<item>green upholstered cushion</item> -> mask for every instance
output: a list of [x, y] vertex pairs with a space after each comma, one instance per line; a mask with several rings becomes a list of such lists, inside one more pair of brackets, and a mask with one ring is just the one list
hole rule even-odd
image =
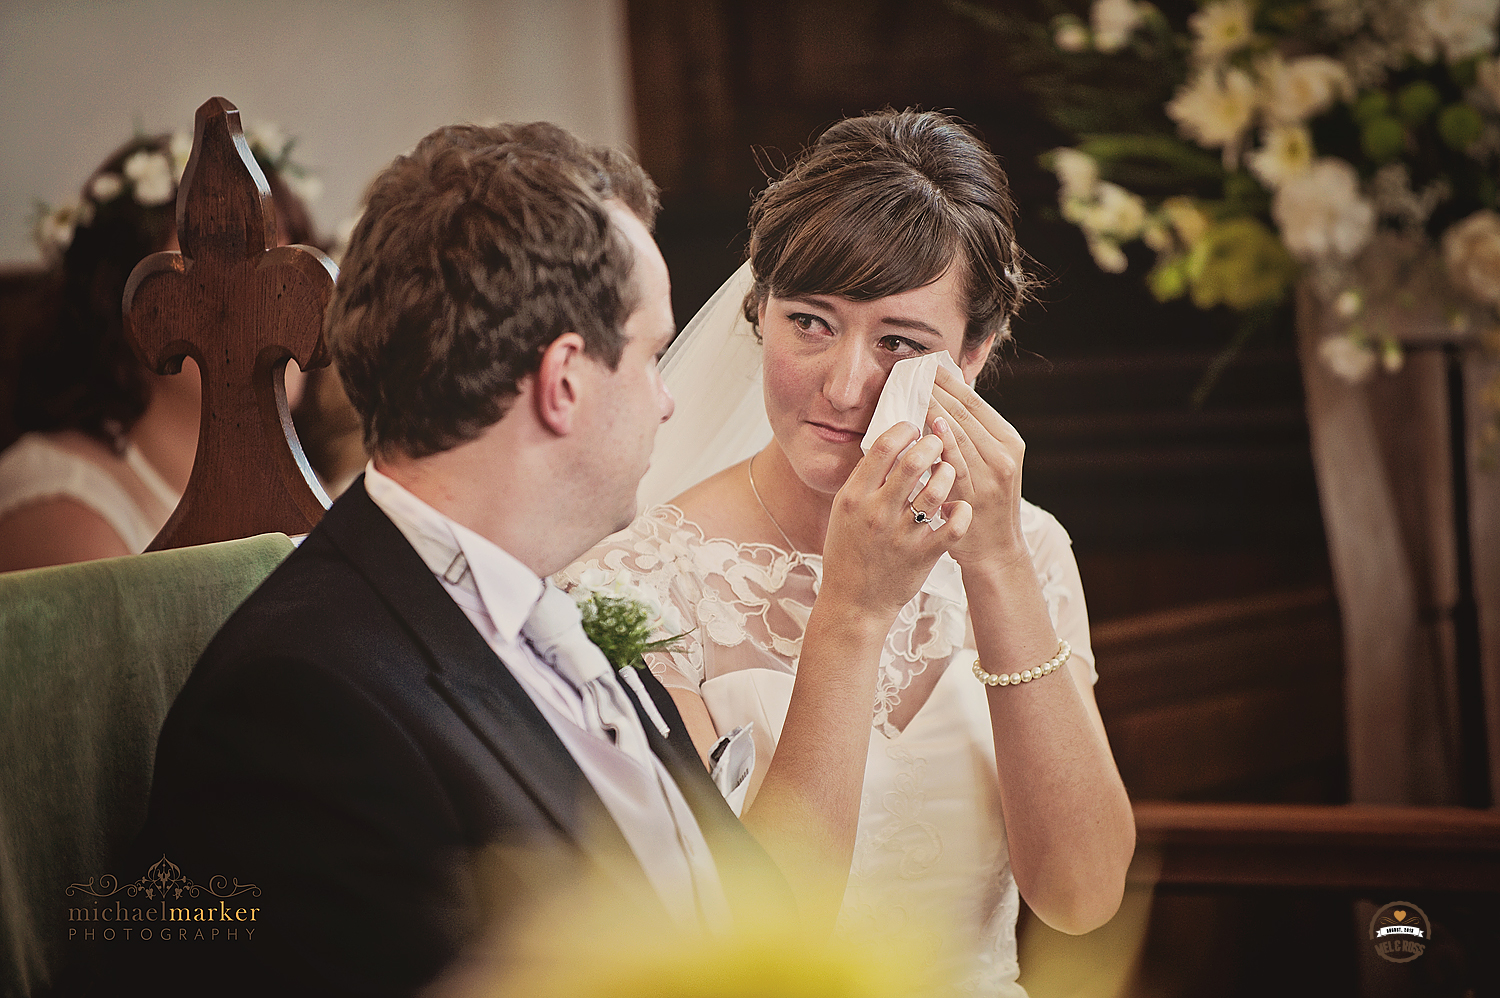
[[231, 613], [293, 549], [285, 534], [266, 534], [259, 537], [0, 575], [0, 967], [0, 995], [27, 994], [47, 980], [66, 935], [67, 909], [93, 899], [66, 893], [70, 885], [112, 875], [131, 881], [145, 871], [111, 871], [111, 858], [136, 834], [144, 817], [157, 737], [169, 707], [204, 648]]

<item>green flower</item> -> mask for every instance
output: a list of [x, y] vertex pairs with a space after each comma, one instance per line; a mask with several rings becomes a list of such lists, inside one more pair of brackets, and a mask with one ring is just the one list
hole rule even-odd
[[1218, 223], [1210, 228], [1188, 256], [1186, 267], [1193, 303], [1201, 309], [1223, 304], [1242, 311], [1258, 305], [1278, 302], [1297, 275], [1296, 265], [1276, 235], [1257, 219], [1242, 216]]

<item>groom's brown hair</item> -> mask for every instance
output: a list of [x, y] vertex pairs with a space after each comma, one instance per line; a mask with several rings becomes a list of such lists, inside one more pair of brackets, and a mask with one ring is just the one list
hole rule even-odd
[[372, 183], [344, 259], [324, 330], [349, 398], [361, 416], [367, 451], [423, 457], [474, 438], [504, 415], [523, 377], [537, 369], [544, 348], [565, 331], [581, 334], [589, 354], [614, 369], [623, 349], [622, 325], [635, 309], [632, 248], [608, 215], [607, 201], [619, 201], [652, 228], [658, 208], [655, 186], [635, 161], [619, 150], [584, 143], [554, 124], [535, 123], [445, 127], [426, 136], [409, 155], [399, 157]]

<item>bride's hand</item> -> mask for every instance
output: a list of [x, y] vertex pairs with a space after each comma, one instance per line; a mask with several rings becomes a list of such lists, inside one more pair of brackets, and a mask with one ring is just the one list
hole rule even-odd
[[1024, 441], [1014, 427], [958, 377], [940, 367], [936, 376], [929, 415], [936, 436], [943, 440], [943, 461], [952, 465], [956, 474], [950, 500], [972, 506], [972, 526], [949, 551], [965, 570], [992, 561], [1028, 557], [1019, 522]]
[[[818, 602], [836, 601], [890, 620], [914, 596], [940, 555], [961, 539], [970, 524], [968, 505], [948, 503], [955, 472], [947, 461], [940, 462], [945, 442], [930, 434], [917, 441], [918, 429], [908, 423], [899, 423], [881, 434], [835, 496], [824, 545], [824, 573]], [[947, 520], [935, 531], [930, 524], [916, 522], [913, 509], [934, 517], [944, 510]], [[929, 467], [933, 473], [919, 493], [908, 502]]]

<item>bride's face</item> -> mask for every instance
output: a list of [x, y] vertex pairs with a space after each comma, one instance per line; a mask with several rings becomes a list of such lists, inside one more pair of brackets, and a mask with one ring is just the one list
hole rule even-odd
[[872, 301], [860, 302], [829, 294], [767, 299], [760, 309], [759, 326], [764, 344], [764, 382], [767, 413], [778, 443], [801, 480], [816, 491], [831, 494], [838, 491], [862, 455], [860, 444], [892, 366], [901, 360], [938, 350], [950, 352], [972, 384], [988, 353], [985, 347], [966, 355], [962, 347], [966, 323], [959, 282], [953, 267], [931, 284]]

